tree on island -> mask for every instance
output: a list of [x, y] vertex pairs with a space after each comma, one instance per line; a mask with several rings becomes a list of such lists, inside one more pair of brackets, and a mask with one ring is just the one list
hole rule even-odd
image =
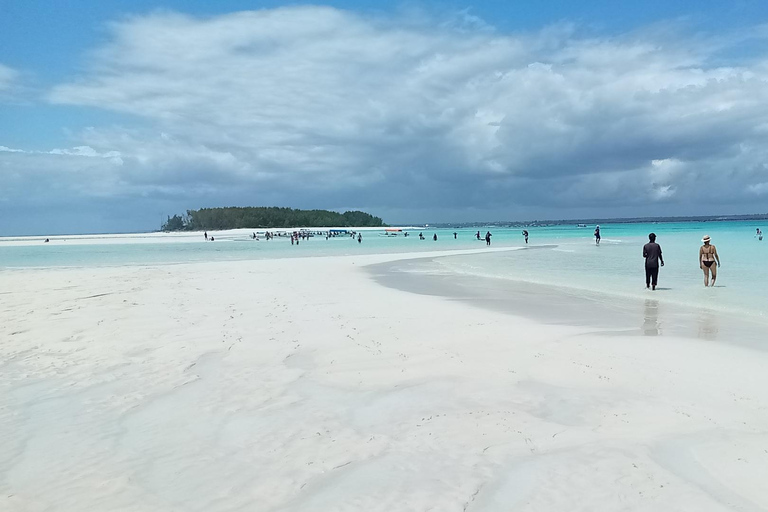
[[174, 215], [168, 217], [167, 221], [161, 226], [161, 231], [184, 231], [219, 230], [246, 228], [250, 229], [263, 228], [320, 227], [380, 227], [385, 226], [382, 219], [361, 211], [348, 211], [341, 213], [325, 210], [302, 210], [289, 208], [271, 207], [227, 207], [223, 208], [205, 208], [198, 210], [188, 210], [185, 216]]
[[162, 225], [162, 231], [179, 231], [187, 229], [184, 221], [181, 216], [175, 215], [172, 217], [169, 216], [167, 221]]

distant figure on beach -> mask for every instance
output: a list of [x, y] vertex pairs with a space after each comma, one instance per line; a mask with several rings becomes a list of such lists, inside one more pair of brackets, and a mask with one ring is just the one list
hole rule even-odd
[[433, 236], [433, 241], [437, 241], [438, 238], [436, 232]]
[[426, 238], [422, 235], [424, 234], [420, 232], [419, 234], [419, 238], [420, 240], [424, 240]]
[[453, 235], [454, 235], [454, 239], [457, 239], [457, 232], [454, 232]]
[[45, 243], [49, 243], [49, 241], [50, 241], [47, 237], [44, 242]]
[[215, 239], [212, 235], [210, 238], [210, 241], [212, 241], [212, 243]]
[[720, 260], [715, 246], [710, 244], [711, 240], [709, 235], [705, 235], [702, 240], [703, 244], [700, 248], [699, 255], [700, 267], [704, 273], [704, 281], [705, 287], [710, 285], [709, 280], [711, 272], [711, 286], [715, 285], [717, 274], [717, 269], [720, 265]]
[[[488, 231], [485, 236], [485, 238], [487, 246], [490, 246], [491, 244], [491, 238], [492, 234]], [[479, 235], [479, 232], [478, 233]]]
[[295, 236], [291, 235], [291, 244], [294, 245], [294, 237]]
[[207, 231], [204, 232], [204, 237], [207, 242], [208, 240], [208, 238]]
[[762, 230], [761, 232], [760, 228], [756, 228], [756, 235], [759, 241], [762, 241], [763, 237]]
[[528, 242], [529, 234], [527, 230], [523, 230], [522, 233], [525, 239], [525, 243], [528, 244]]
[[480, 230], [479, 232], [478, 230], [476, 234], [477, 240], [481, 240]]
[[361, 233], [360, 235], [359, 233], [357, 239], [358, 243], [361, 243], [362, 239]]
[[656, 238], [655, 233], [649, 233], [649, 243], [645, 244], [643, 248], [643, 256], [645, 259], [646, 283], [646, 288], [651, 288], [655, 290], [657, 285], [659, 269], [659, 265], [664, 266], [661, 247], [655, 242]]
[[601, 237], [600, 232], [600, 226], [598, 225], [597, 224], [594, 234], [596, 242], [596, 246], [600, 244]]

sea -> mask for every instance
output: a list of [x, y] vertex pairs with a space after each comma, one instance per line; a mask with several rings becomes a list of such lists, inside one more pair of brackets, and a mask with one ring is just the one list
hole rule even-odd
[[[485, 240], [476, 240], [476, 233], [492, 232], [492, 248], [506, 247], [509, 251], [463, 254], [423, 259], [418, 271], [446, 275], [471, 276], [553, 287], [617, 297], [647, 299], [651, 293], [654, 299], [692, 307], [711, 308], [759, 319], [768, 319], [768, 237], [761, 241], [755, 236], [757, 228], [768, 228], [766, 221], [703, 221], [699, 222], [619, 223], [601, 224], [602, 243], [596, 246], [593, 234], [595, 226], [561, 225], [527, 228], [530, 240], [525, 244], [521, 228], [486, 226], [454, 228], [409, 227], [396, 236], [387, 236], [383, 229], [362, 229], [362, 243], [345, 235], [328, 239], [317, 235], [292, 246], [288, 238], [252, 239], [249, 230], [209, 232], [216, 240], [206, 242], [202, 233], [52, 236], [47, 244], [44, 237], [0, 237], [0, 273], [18, 269], [47, 268], [166, 265], [185, 263], [252, 260], [256, 264], [263, 259], [374, 254], [395, 254], [485, 248]], [[666, 264], [660, 271], [659, 288], [654, 292], [645, 290], [642, 248], [651, 232], [656, 233]], [[715, 288], [705, 288], [697, 254], [703, 235], [709, 235], [722, 259]]]

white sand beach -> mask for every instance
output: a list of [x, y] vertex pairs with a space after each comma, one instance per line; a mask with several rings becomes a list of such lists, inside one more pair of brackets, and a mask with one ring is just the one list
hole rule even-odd
[[765, 350], [693, 337], [642, 337], [630, 330], [552, 324], [443, 297], [409, 293], [377, 284], [365, 266], [403, 258], [394, 254], [105, 268], [11, 270], [0, 273], [0, 510], [12, 512], [163, 511], [595, 511], [768, 511], [768, 354]]

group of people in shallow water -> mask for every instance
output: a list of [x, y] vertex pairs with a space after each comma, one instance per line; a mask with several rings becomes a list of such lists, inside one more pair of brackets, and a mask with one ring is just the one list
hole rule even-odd
[[[643, 246], [643, 257], [645, 261], [645, 268], [646, 288], [656, 290], [658, 283], [659, 269], [665, 265], [661, 247], [656, 241], [656, 233], [649, 233], [649, 242]], [[717, 269], [720, 265], [720, 260], [716, 246], [712, 244], [710, 236], [706, 235], [702, 239], [702, 245], [699, 250], [699, 265], [704, 274], [704, 286], [709, 287], [714, 286], [717, 278]], [[298, 244], [300, 239], [308, 239], [309, 234], [301, 232], [293, 232], [291, 236], [291, 244]], [[487, 245], [490, 246], [492, 234], [488, 230], [483, 238], [481, 232], [477, 231], [475, 237], [479, 240], [485, 239]], [[596, 245], [600, 244], [601, 237], [599, 224], [594, 231]], [[351, 236], [354, 240], [356, 236], [358, 243], [362, 243], [362, 234], [352, 232]], [[755, 237], [762, 242], [763, 236], [761, 229], [757, 227]], [[529, 238], [528, 230], [522, 230], [526, 245]], [[207, 230], [204, 235], [206, 241], [215, 241], [214, 237], [208, 235]], [[274, 238], [274, 234], [266, 232], [265, 236], [267, 240]], [[424, 234], [419, 232], [419, 240], [425, 240]], [[438, 237], [435, 232], [432, 238], [436, 242]], [[255, 231], [251, 238], [258, 240]], [[457, 232], [453, 232], [454, 239], [457, 239]], [[327, 240], [329, 235], [325, 235]], [[45, 242], [50, 241], [46, 238]]]
[[[645, 260], [646, 288], [655, 290], [658, 283], [659, 268], [664, 266], [664, 260], [662, 254], [661, 246], [656, 241], [656, 233], [649, 233], [649, 242], [643, 246], [643, 256]], [[699, 265], [704, 274], [704, 283], [705, 287], [709, 287], [714, 286], [717, 278], [717, 269], [720, 265], [720, 259], [715, 245], [711, 244], [711, 237], [707, 235], [702, 238], [702, 245], [699, 250], [699, 255], [698, 257]]]
[[[492, 234], [488, 231], [487, 231], [484, 238], [486, 242], [486, 245], [489, 246], [491, 245], [491, 240]], [[475, 235], [477, 240], [482, 240], [481, 236], [480, 231], [477, 231], [476, 235]], [[527, 242], [527, 234], [526, 236], [526, 244]]]

